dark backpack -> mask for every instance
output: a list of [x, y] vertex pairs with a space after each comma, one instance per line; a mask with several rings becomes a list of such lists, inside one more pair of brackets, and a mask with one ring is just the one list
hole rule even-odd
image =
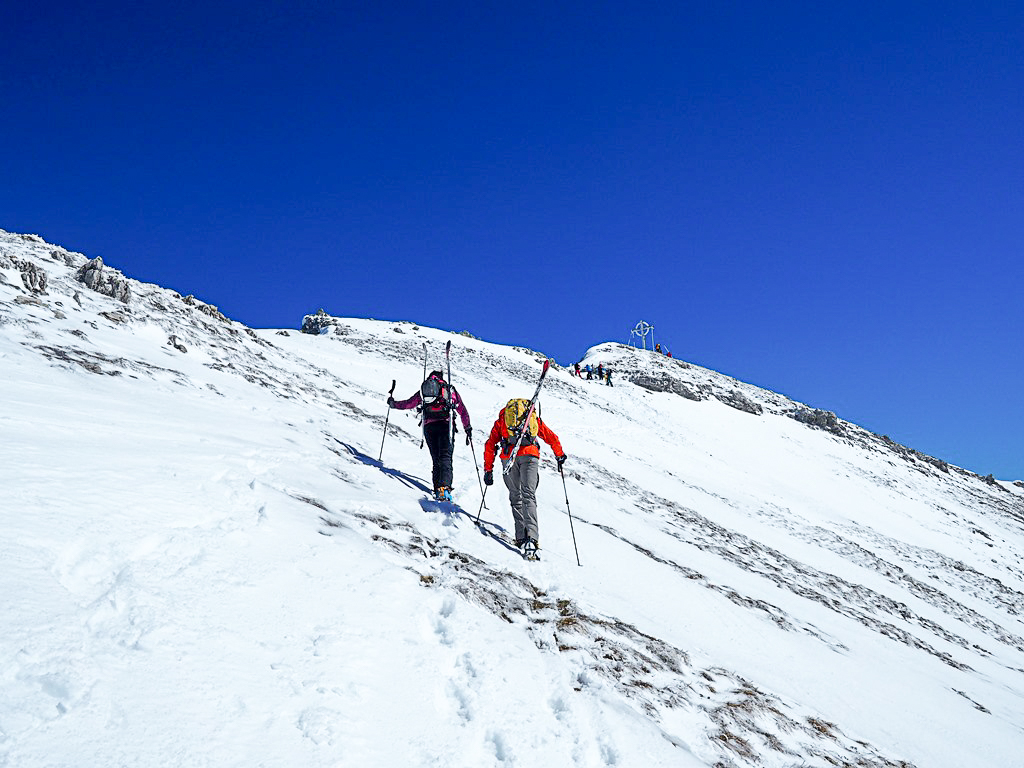
[[422, 383], [420, 390], [421, 400], [421, 410], [425, 417], [431, 420], [448, 418], [451, 410], [451, 392], [448, 383], [435, 376], [431, 376]]

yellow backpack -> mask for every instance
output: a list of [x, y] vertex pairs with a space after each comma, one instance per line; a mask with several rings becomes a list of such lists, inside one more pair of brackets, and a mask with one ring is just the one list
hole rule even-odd
[[[530, 406], [530, 401], [526, 399], [510, 399], [503, 410], [504, 421], [510, 434], [514, 435], [522, 423]], [[531, 415], [526, 431], [525, 436], [536, 437], [539, 430], [539, 403]]]

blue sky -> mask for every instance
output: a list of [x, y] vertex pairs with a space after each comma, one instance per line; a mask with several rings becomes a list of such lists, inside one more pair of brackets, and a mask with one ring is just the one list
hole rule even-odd
[[642, 318], [675, 355], [829, 410], [926, 453], [1001, 479], [1024, 479], [1024, 378], [1019, 347], [1024, 279], [1024, 12], [1013, 4], [647, 3], [180, 3], [174, 6], [98, 2], [87, 4], [19, 4], [0, 13], [0, 228], [31, 233], [104, 260], [134, 277], [196, 295], [254, 327], [296, 327], [308, 312], [414, 321], [541, 349], [566, 364], [602, 340], [622, 340]]

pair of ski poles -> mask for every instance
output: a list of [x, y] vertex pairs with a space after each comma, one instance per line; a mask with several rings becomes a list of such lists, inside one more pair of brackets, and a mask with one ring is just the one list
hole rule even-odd
[[[573, 519], [569, 502], [565, 478], [562, 466], [559, 465], [558, 470], [563, 482], [563, 488], [567, 510], [577, 563], [577, 565], [581, 567], [577, 543], [574, 530]], [[480, 520], [483, 508], [485, 508], [486, 487], [484, 487], [481, 503], [475, 522], [476, 526], [480, 526]]]

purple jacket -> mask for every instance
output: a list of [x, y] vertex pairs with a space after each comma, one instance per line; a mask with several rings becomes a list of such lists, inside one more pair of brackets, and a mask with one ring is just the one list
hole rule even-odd
[[[450, 400], [452, 407], [459, 413], [464, 429], [470, 428], [470, 418], [468, 412], [457, 391], [454, 387], [448, 387], [451, 394]], [[419, 390], [413, 396], [405, 400], [393, 402], [391, 407], [400, 410], [406, 410], [415, 408], [421, 404], [422, 400]], [[432, 417], [425, 417], [424, 424], [446, 420], [442, 418]]]

